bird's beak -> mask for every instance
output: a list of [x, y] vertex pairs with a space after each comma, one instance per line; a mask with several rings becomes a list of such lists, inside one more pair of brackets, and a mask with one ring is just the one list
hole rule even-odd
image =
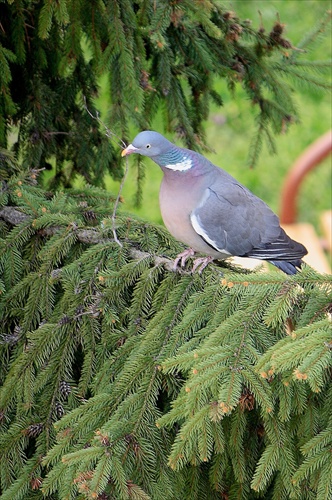
[[123, 157], [136, 152], [137, 150], [137, 148], [136, 148], [131, 144], [121, 152], [121, 156]]

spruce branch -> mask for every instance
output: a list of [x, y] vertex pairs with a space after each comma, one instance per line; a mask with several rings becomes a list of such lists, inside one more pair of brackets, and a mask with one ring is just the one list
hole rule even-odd
[[[306, 51], [308, 47], [312, 45], [320, 37], [326, 32], [328, 26], [331, 21], [332, 17], [332, 9], [325, 12], [323, 17], [317, 24], [314, 29], [305, 35], [301, 41], [297, 44], [297, 48], [303, 51]], [[297, 54], [295, 51], [290, 59], [290, 63], [294, 59], [296, 59]]]
[[[139, 260], [148, 258], [152, 259], [154, 267], [163, 266], [166, 270], [174, 272], [174, 262], [172, 259], [137, 249], [132, 245], [129, 250], [129, 254], [133, 260]], [[82, 229], [73, 227], [77, 240], [85, 244], [102, 244], [109, 243], [113, 241], [117, 243], [116, 239], [105, 238], [101, 231], [97, 229]], [[11, 225], [15, 226], [28, 221], [33, 221], [33, 218], [29, 215], [23, 213], [15, 207], [8, 206], [0, 208], [0, 218]], [[61, 230], [60, 226], [51, 226], [38, 229], [38, 233], [44, 236], [53, 236]], [[177, 268], [176, 272], [183, 274], [191, 274], [184, 269]], [[123, 244], [121, 243], [120, 247], [122, 248]]]
[[[252, 95], [271, 81], [261, 69], [262, 64], [271, 71], [272, 80], [279, 81], [273, 62], [281, 58], [283, 67], [290, 66], [327, 29], [330, 13], [326, 14], [316, 29], [297, 48], [284, 37], [284, 26], [278, 17], [271, 30], [266, 30], [262, 25], [256, 30], [248, 20], [242, 20], [233, 12], [229, 12], [216, 0], [199, 3], [186, 1], [175, 4], [159, 4], [152, 8], [144, 7], [137, 9], [134, 2], [127, 0], [124, 6], [117, 0], [112, 3], [105, 1], [90, 5], [88, 1], [82, 9], [71, 6], [64, 0], [55, 4], [41, 6], [31, 3], [26, 9], [27, 16], [19, 15], [13, 1], [8, 4], [2, 27], [3, 36], [0, 49], [2, 68], [3, 98], [0, 104], [1, 112], [0, 141], [3, 147], [8, 147], [11, 120], [18, 124], [18, 138], [13, 149], [24, 163], [42, 168], [49, 167], [49, 157], [56, 158], [57, 171], [52, 181], [54, 187], [72, 185], [76, 174], [81, 174], [91, 184], [101, 185], [106, 172], [110, 172], [114, 179], [119, 177], [118, 158], [106, 135], [91, 127], [91, 118], [98, 119], [96, 115], [79, 106], [78, 99], [82, 94], [90, 104], [95, 98], [98, 86], [97, 76], [103, 73], [109, 80], [112, 125], [125, 136], [131, 123], [139, 129], [147, 129], [164, 103], [166, 128], [176, 130], [191, 148], [205, 148], [203, 124], [208, 115], [212, 97], [220, 106], [223, 100], [213, 89], [216, 78], [221, 78], [232, 88], [241, 83], [247, 96], [255, 103]], [[285, 106], [285, 114], [291, 114], [286, 102], [294, 101], [290, 90], [282, 89], [282, 101], [276, 95], [273, 100]], [[269, 126], [280, 134], [280, 121], [274, 116], [268, 116]], [[83, 37], [94, 54], [90, 59], [86, 58], [87, 49], [83, 49], [80, 41]], [[292, 74], [295, 81], [303, 80], [303, 74]], [[12, 93], [13, 88], [17, 78], [17, 92]], [[313, 80], [308, 85], [322, 86]], [[112, 29], [106, 19], [112, 19]], [[72, 166], [68, 170], [68, 159]]]
[[[7, 186], [9, 199], [19, 205], [0, 208], [0, 218], [6, 222], [1, 243], [11, 250], [10, 265], [6, 255], [0, 255], [1, 270], [10, 267], [11, 278], [4, 277], [5, 286], [0, 296], [0, 312], [4, 332], [0, 344], [0, 411], [2, 430], [0, 436], [1, 487], [5, 498], [26, 497], [42, 478], [43, 493], [57, 499], [80, 495], [84, 498], [99, 495], [127, 499], [129, 485], [137, 483], [147, 498], [181, 498], [205, 489], [205, 499], [247, 490], [249, 499], [255, 489], [262, 496], [283, 491], [294, 497], [302, 481], [311, 482], [314, 492], [326, 489], [328, 477], [329, 431], [324, 438], [324, 449], [311, 440], [328, 427], [332, 397], [329, 381], [331, 366], [330, 325], [331, 277], [319, 275], [309, 268], [290, 278], [278, 272], [245, 274], [211, 267], [202, 275], [173, 272], [172, 261], [162, 255], [168, 240], [162, 229], [118, 213], [116, 229], [124, 245], [117, 245], [105, 222], [102, 227], [96, 225], [107, 217], [109, 199], [97, 190], [81, 189], [48, 197], [39, 187], [21, 184], [17, 196], [17, 178]], [[40, 462], [41, 455], [45, 469], [29, 472], [29, 461]], [[285, 321], [292, 320], [292, 332], [286, 333]], [[15, 464], [18, 479], [11, 474], [11, 464]], [[324, 468], [316, 467], [324, 452]]]

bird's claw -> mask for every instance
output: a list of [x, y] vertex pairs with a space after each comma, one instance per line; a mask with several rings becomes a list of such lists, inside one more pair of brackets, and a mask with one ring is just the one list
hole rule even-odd
[[[193, 249], [189, 248], [177, 255], [176, 259], [174, 260], [173, 269], [175, 271], [179, 263], [179, 261], [182, 268], [183, 268], [188, 258], [193, 257], [195, 253]], [[210, 255], [206, 257], [201, 257], [194, 260], [193, 265], [191, 272], [193, 273], [199, 268], [198, 272], [200, 275], [205, 268], [213, 259]]]
[[202, 272], [209, 263], [213, 261], [213, 257], [209, 256], [206, 257], [198, 258], [194, 260], [192, 271], [193, 274], [199, 267], [198, 273], [201, 274]]
[[185, 265], [187, 259], [194, 256], [194, 250], [191, 248], [189, 248], [177, 255], [176, 259], [174, 260], [173, 269], [174, 270], [176, 270], [177, 267], [180, 261], [181, 261], [181, 267], [183, 268]]

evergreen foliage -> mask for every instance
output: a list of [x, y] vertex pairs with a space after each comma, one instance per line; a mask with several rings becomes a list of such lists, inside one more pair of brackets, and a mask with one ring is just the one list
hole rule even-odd
[[[214, 78], [225, 78], [231, 90], [240, 83], [258, 112], [250, 156], [254, 164], [264, 139], [274, 151], [274, 136], [298, 118], [292, 95], [292, 84], [327, 86], [319, 74], [329, 67], [327, 62], [307, 63], [302, 50], [326, 29], [329, 13], [296, 49], [283, 35], [284, 28], [278, 19], [272, 27], [255, 29], [217, 1], [49, 0], [1, 0], [0, 5], [0, 397], [0, 495], [2, 500], [65, 499], [135, 500], [216, 499], [328, 499], [332, 496], [331, 277], [320, 275], [308, 267], [292, 278], [281, 273], [249, 273], [228, 264], [208, 267], [201, 275], [172, 270], [172, 260], [181, 247], [165, 230], [125, 213], [102, 187], [105, 173], [120, 178], [119, 154], [99, 126], [94, 105], [100, 75], [107, 74], [111, 106], [109, 119], [117, 136], [127, 141], [130, 127], [148, 128], [160, 109], [164, 112], [166, 130], [176, 131], [192, 149], [205, 147], [202, 123], [207, 116], [211, 100], [222, 106], [222, 97], [214, 89]], [[41, 188], [40, 174], [53, 163], [56, 172], [50, 192]], [[84, 176], [86, 186], [74, 189], [76, 175]]]
[[111, 106], [109, 119], [116, 134], [127, 141], [130, 124], [140, 130], [149, 128], [158, 110], [163, 109], [165, 128], [178, 133], [190, 148], [198, 149], [204, 146], [203, 122], [207, 117], [211, 100], [222, 106], [223, 96], [215, 92], [215, 78], [225, 78], [231, 90], [240, 84], [257, 110], [256, 127], [250, 151], [250, 163], [254, 164], [265, 139], [271, 151], [275, 150], [273, 134], [283, 131], [298, 118], [292, 94], [292, 85], [310, 84], [322, 89], [328, 86], [325, 78], [321, 78], [320, 73], [329, 71], [331, 63], [322, 61], [313, 64], [306, 61], [304, 48], [325, 30], [330, 14], [295, 48], [284, 36], [284, 26], [278, 19], [271, 28], [254, 29], [249, 20], [242, 20], [216, 0], [151, 1], [119, 0], [38, 0], [1, 0], [0, 56], [0, 148], [12, 146], [17, 158], [28, 168], [49, 168], [55, 164], [54, 186], [71, 186], [78, 173], [90, 184], [102, 185], [105, 173], [109, 172], [113, 178], [119, 178], [120, 173], [118, 153], [84, 109], [83, 95], [90, 110], [94, 112], [94, 98], [98, 93], [98, 77], [107, 74]]
[[[0, 213], [0, 264], [2, 273], [0, 303], [2, 331], [0, 339], [1, 366], [0, 381], [0, 488], [2, 500], [41, 499], [189, 499], [330, 499], [332, 492], [331, 448], [332, 444], [331, 276], [321, 276], [308, 267], [292, 278], [278, 271], [249, 273], [234, 268], [210, 266], [202, 275], [171, 271], [171, 259], [179, 248], [163, 228], [147, 224], [118, 210], [115, 228], [111, 219], [113, 200], [107, 192], [93, 186], [50, 194], [37, 186], [35, 171], [18, 171], [10, 158], [6, 181], [3, 185]], [[113, 239], [114, 229], [122, 247]]]

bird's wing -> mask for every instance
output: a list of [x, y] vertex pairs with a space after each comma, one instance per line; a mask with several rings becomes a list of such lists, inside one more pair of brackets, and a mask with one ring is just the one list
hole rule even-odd
[[292, 260], [302, 257], [306, 252], [304, 247], [289, 238], [280, 226], [278, 218], [266, 204], [243, 186], [235, 182], [227, 182], [225, 186], [213, 185], [205, 190], [204, 194], [197, 208], [191, 213], [190, 218], [193, 228], [210, 246], [224, 254], [251, 257], [267, 260], [273, 259]]

